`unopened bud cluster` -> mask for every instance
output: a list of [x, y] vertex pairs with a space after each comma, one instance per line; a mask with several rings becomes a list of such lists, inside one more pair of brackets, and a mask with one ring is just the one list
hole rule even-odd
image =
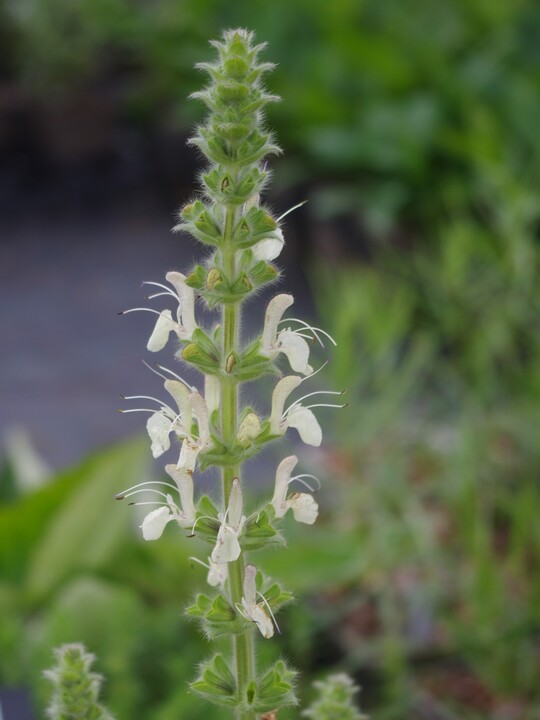
[[[285, 244], [279, 221], [259, 200], [270, 173], [262, 160], [280, 150], [263, 124], [263, 107], [278, 99], [264, 90], [263, 77], [273, 66], [258, 59], [263, 46], [254, 44], [253, 34], [240, 30], [225, 32], [221, 41], [212, 43], [218, 54], [217, 61], [197, 66], [208, 75], [208, 86], [193, 96], [205, 104], [210, 113], [191, 141], [209, 162], [201, 177], [203, 195], [184, 206], [176, 229], [189, 233], [210, 251], [205, 261], [188, 273], [169, 271], [163, 283], [148, 283], [154, 289], [149, 299], [168, 298], [173, 309], [135, 308], [124, 312], [145, 311], [157, 317], [146, 348], [151, 352], [161, 351], [173, 337], [177, 343], [176, 358], [203, 373], [203, 388], [192, 387], [180, 374], [161, 365], [147, 366], [162, 377], [166, 400], [140, 395], [125, 398], [129, 401], [144, 400], [143, 405], [122, 411], [148, 413], [147, 426], [153, 457], [159, 458], [171, 449], [173, 440], [180, 443], [179, 459], [165, 466], [168, 480], [143, 483], [119, 493], [118, 499], [152, 493], [154, 498], [135, 504], [154, 505], [141, 525], [145, 540], [157, 540], [170, 522], [208, 543], [208, 552], [196, 561], [205, 567], [211, 592], [198, 595], [187, 614], [198, 621], [208, 639], [228, 635], [234, 639], [231, 657], [219, 654], [201, 665], [199, 678], [190, 687], [204, 698], [233, 711], [237, 718], [250, 720], [295, 702], [293, 673], [282, 660], [261, 672], [256, 668], [252, 635], [257, 630], [264, 639], [274, 636], [277, 611], [293, 597], [253, 564], [250, 553], [269, 546], [285, 544], [279, 525], [289, 509], [299, 523], [313, 524], [319, 511], [313, 495], [318, 480], [307, 473], [293, 474], [299, 459], [290, 455], [277, 466], [272, 496], [259, 507], [248, 508], [243, 499], [240, 465], [293, 427], [305, 444], [319, 446], [323, 436], [313, 409], [321, 406], [342, 407], [333, 403], [315, 402], [319, 395], [340, 395], [331, 391], [297, 390], [315, 374], [309, 360], [311, 342], [334, 342], [328, 334], [296, 317], [283, 317], [293, 303], [292, 295], [282, 293], [271, 299], [261, 316], [262, 330], [249, 344], [240, 343], [239, 332], [241, 305], [258, 289], [276, 280], [280, 272], [273, 263]], [[237, 385], [270, 374], [277, 377], [267, 417], [260, 417], [249, 405], [239, 406]], [[220, 504], [213, 498], [196, 495], [193, 474], [212, 465], [222, 467], [223, 495]], [[208, 308], [222, 307], [221, 321], [213, 326], [203, 324], [197, 298]], [[283, 376], [278, 363], [284, 354], [293, 373]]]

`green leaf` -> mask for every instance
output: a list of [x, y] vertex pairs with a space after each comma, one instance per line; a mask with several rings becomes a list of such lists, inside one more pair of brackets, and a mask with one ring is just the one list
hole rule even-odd
[[108, 450], [82, 469], [79, 487], [59, 509], [54, 519], [43, 535], [32, 557], [28, 573], [27, 587], [30, 597], [34, 600], [44, 597], [73, 572], [80, 572], [86, 569], [96, 569], [105, 563], [119, 545], [127, 541], [129, 537], [129, 508], [127, 504], [114, 501], [114, 494], [124, 487], [137, 483], [144, 476], [147, 453], [146, 443], [137, 441]]

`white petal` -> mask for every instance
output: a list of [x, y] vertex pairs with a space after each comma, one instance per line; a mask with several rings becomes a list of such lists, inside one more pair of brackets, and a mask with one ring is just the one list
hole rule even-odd
[[246, 565], [244, 573], [243, 596], [244, 603], [247, 607], [251, 608], [256, 605], [256, 575], [257, 571], [255, 566], [251, 565]]
[[281, 425], [281, 420], [283, 415], [285, 402], [292, 391], [298, 387], [302, 381], [302, 378], [295, 376], [286, 376], [277, 383], [274, 389], [272, 399], [272, 409], [270, 419], [270, 425], [272, 434], [283, 434], [284, 429]]
[[182, 470], [189, 473], [193, 473], [195, 469], [197, 457], [201, 449], [201, 444], [194, 442], [189, 438], [185, 438], [182, 443], [179, 459], [176, 466], [178, 470]]
[[169, 508], [165, 506], [164, 506], [152, 511], [145, 517], [141, 526], [144, 539], [148, 541], [155, 540], [161, 537], [162, 534], [165, 527], [174, 517]]
[[237, 532], [243, 524], [242, 519], [243, 501], [241, 488], [239, 479], [235, 478], [232, 483], [232, 487], [229, 500], [228, 511], [228, 521], [230, 526]]
[[236, 561], [240, 555], [241, 550], [238, 538], [231, 527], [224, 525], [218, 534], [217, 542], [211, 554], [211, 560], [216, 563], [221, 564]]
[[227, 564], [220, 564], [215, 562], [210, 559], [209, 564], [210, 568], [207, 577], [207, 581], [209, 585], [215, 587], [219, 585], [223, 585], [227, 579], [228, 575], [228, 568]]
[[284, 246], [284, 239], [281, 230], [278, 230], [279, 238], [266, 238], [261, 240], [252, 246], [252, 250], [255, 261], [262, 261], [270, 262], [279, 256]]
[[316, 521], [318, 514], [318, 505], [312, 496], [306, 493], [295, 493], [289, 498], [288, 503], [292, 509], [296, 521], [311, 525]]
[[147, 431], [151, 441], [151, 450], [154, 458], [158, 458], [170, 448], [170, 441], [169, 434], [172, 428], [172, 421], [161, 411], [157, 411], [148, 418], [146, 425]]
[[219, 408], [220, 400], [220, 382], [218, 376], [206, 374], [205, 377], [204, 398], [208, 409], [208, 413], [212, 414], [215, 410]]
[[251, 618], [257, 625], [259, 630], [264, 638], [269, 639], [274, 635], [274, 627], [271, 618], [266, 613], [264, 609], [257, 605], [255, 605], [251, 610]]
[[280, 518], [284, 516], [289, 507], [286, 502], [286, 497], [292, 472], [298, 461], [297, 457], [293, 455], [284, 459], [279, 465], [276, 472], [275, 488], [273, 498], [271, 502], [275, 510], [276, 517]]
[[165, 310], [160, 313], [153, 331], [147, 343], [147, 349], [152, 352], [157, 352], [163, 349], [167, 343], [171, 332], [176, 330], [177, 324], [173, 321], [171, 311], [169, 310]]
[[265, 314], [264, 326], [261, 343], [261, 353], [269, 357], [275, 352], [274, 347], [274, 343], [276, 339], [278, 325], [286, 309], [292, 305], [294, 301], [293, 296], [288, 294], [279, 294], [269, 302]]
[[181, 319], [181, 326], [179, 330], [179, 337], [182, 339], [190, 339], [193, 332], [197, 327], [194, 314], [195, 304], [195, 297], [194, 290], [185, 283], [186, 276], [179, 272], [168, 272], [165, 279], [175, 288], [180, 298], [179, 315]]
[[197, 419], [199, 430], [199, 442], [202, 447], [206, 446], [210, 439], [209, 416], [208, 408], [204, 399], [198, 391], [192, 391], [189, 396], [189, 400]]
[[322, 439], [322, 430], [315, 416], [311, 410], [300, 405], [296, 405], [287, 416], [286, 423], [288, 427], [296, 428], [303, 442], [316, 447], [320, 446]]
[[310, 349], [306, 340], [302, 337], [289, 329], [286, 329], [279, 332], [277, 339], [277, 343], [279, 348], [288, 358], [291, 368], [295, 372], [299, 372], [308, 375], [311, 369], [308, 363]]
[[184, 432], [183, 434], [188, 434], [191, 432], [192, 414], [192, 409], [189, 397], [191, 391], [185, 384], [177, 380], [167, 379], [164, 384], [164, 386], [168, 393], [172, 396], [176, 403], [180, 412], [180, 419], [182, 428]]
[[181, 468], [177, 468], [175, 464], [170, 464], [165, 467], [166, 471], [175, 482], [178, 487], [182, 512], [179, 513], [178, 522], [181, 527], [190, 527], [194, 524], [196, 516], [196, 512], [193, 499], [194, 493], [194, 488], [192, 474]]
[[243, 211], [246, 212], [253, 207], [257, 207], [259, 204], [260, 199], [260, 195], [258, 194], [254, 194], [245, 202], [244, 206]]

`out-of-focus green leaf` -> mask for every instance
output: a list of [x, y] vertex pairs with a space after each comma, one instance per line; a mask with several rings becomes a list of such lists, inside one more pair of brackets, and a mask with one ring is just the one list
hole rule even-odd
[[36, 600], [45, 596], [72, 573], [96, 568], [105, 563], [120, 543], [125, 543], [128, 537], [128, 506], [114, 501], [114, 495], [120, 489], [140, 481], [146, 471], [147, 446], [141, 442], [132, 442], [107, 451], [96, 460], [82, 470], [81, 484], [62, 506], [45, 532], [31, 559], [27, 580], [27, 590], [31, 599]]

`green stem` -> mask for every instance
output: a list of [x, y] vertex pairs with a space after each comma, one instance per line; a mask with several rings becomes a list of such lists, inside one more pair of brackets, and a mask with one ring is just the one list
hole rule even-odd
[[[254, 640], [252, 630], [247, 630], [233, 637], [233, 645], [237, 685], [240, 696], [245, 697], [245, 692], [255, 673]], [[237, 431], [238, 393], [237, 384], [233, 378], [223, 377], [221, 381], [221, 425], [223, 441], [227, 444], [233, 441]], [[223, 351], [225, 360], [232, 352], [237, 352], [239, 317], [239, 308], [237, 304], [225, 304], [223, 311]], [[229, 278], [233, 279], [236, 273], [236, 252], [230, 241], [235, 219], [235, 210], [229, 207], [226, 217], [223, 252], [223, 267]], [[242, 601], [245, 562], [243, 552], [238, 559], [228, 565], [230, 602], [235, 608]], [[223, 469], [224, 508], [228, 506], [233, 479], [240, 478], [240, 467], [230, 466]], [[237, 710], [237, 720], [255, 720], [255, 712], [250, 710], [245, 711]]]

